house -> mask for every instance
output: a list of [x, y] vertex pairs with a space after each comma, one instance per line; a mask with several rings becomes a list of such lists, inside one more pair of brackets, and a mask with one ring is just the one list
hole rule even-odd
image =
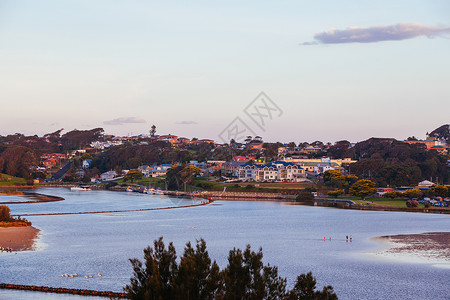
[[158, 140], [161, 141], [169, 142], [171, 145], [172, 143], [172, 145], [177, 143], [177, 139], [178, 137], [174, 135], [168, 134], [170, 135], [162, 135], [158, 137]]
[[56, 167], [58, 163], [58, 160], [54, 158], [49, 158], [49, 159], [42, 161], [42, 165], [47, 169], [50, 169]]
[[257, 149], [261, 151], [262, 151], [264, 143], [260, 140], [259, 140], [253, 139], [255, 140], [252, 140], [248, 143], [246, 145], [246, 149], [249, 150]]
[[232, 162], [227, 162], [223, 164], [221, 168], [221, 172], [222, 176], [237, 177], [238, 177], [238, 174], [237, 169], [247, 163], [243, 161], [230, 161]]
[[446, 148], [444, 146], [440, 145], [434, 145], [436, 146], [432, 146], [430, 149], [430, 150], [434, 150], [442, 154], [446, 154], [448, 152]]
[[428, 188], [436, 184], [432, 182], [427, 180], [425, 180], [423, 181], [418, 183], [418, 187], [421, 188]]
[[82, 168], [84, 169], [88, 169], [90, 166], [92, 162], [92, 159], [86, 159], [84, 160], [83, 160], [82, 164]]
[[281, 161], [278, 161], [270, 163], [260, 165], [247, 163], [237, 168], [237, 175], [240, 180], [249, 181], [300, 181], [304, 176], [304, 170], [298, 165]]
[[405, 143], [412, 144], [423, 144], [425, 145], [427, 150], [433, 150], [437, 151], [441, 153], [445, 153], [447, 152], [445, 140], [441, 140], [436, 138], [437, 137], [430, 136], [427, 132], [425, 140], [408, 140], [404, 141]]
[[226, 162], [227, 161], [223, 161], [213, 160], [215, 161], [210, 160], [212, 161], [207, 161], [206, 165], [210, 172], [211, 173], [218, 172], [216, 171], [221, 171], [222, 167]]
[[100, 180], [103, 181], [110, 181], [117, 177], [118, 175], [116, 171], [108, 171], [106, 172], [101, 174], [100, 176]]
[[201, 169], [203, 169], [207, 167], [207, 163], [205, 162], [199, 162], [195, 160], [192, 160], [187, 164], [192, 165]]
[[313, 153], [317, 153], [322, 151], [322, 148], [317, 146], [310, 145], [306, 147], [301, 150], [302, 153], [313, 154]]
[[151, 173], [151, 177], [157, 177], [165, 175], [170, 168], [172, 168], [173, 165], [171, 164], [162, 164], [159, 166], [154, 167]]
[[92, 181], [90, 182], [95, 184], [97, 183], [100, 183], [99, 177], [98, 175], [94, 175], [90, 180]]
[[188, 138], [183, 137], [179, 137], [178, 139], [177, 137], [177, 142], [175, 143], [179, 145], [182, 144], [190, 144], [191, 142], [192, 141]]
[[41, 159], [47, 159], [51, 158], [60, 159], [66, 159], [67, 157], [67, 155], [62, 153], [45, 153], [41, 155]]
[[286, 155], [288, 153], [288, 149], [285, 147], [278, 147], [278, 151], [277, 149], [278, 155]]
[[198, 140], [197, 143], [208, 143], [216, 145], [214, 144], [216, 144], [214, 140], [208, 139], [200, 139], [202, 140]]
[[378, 197], [383, 197], [384, 194], [388, 192], [392, 192], [393, 190], [392, 188], [388, 188], [380, 187], [382, 188], [377, 188], [377, 191], [375, 195]]
[[160, 164], [162, 165], [146, 166], [148, 165], [138, 167], [138, 169], [142, 172], [145, 177], [157, 177], [166, 175], [168, 169], [169, 169], [174, 165], [170, 164]]
[[245, 162], [254, 161], [255, 159], [255, 157], [253, 156], [234, 156], [233, 159], [234, 161], [239, 162]]

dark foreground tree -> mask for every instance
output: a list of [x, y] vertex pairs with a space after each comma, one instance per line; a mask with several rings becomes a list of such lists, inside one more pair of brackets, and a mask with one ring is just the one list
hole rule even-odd
[[229, 252], [227, 267], [221, 271], [216, 262], [212, 262], [206, 249], [206, 242], [202, 239], [197, 241], [196, 247], [192, 247], [190, 242], [186, 244], [183, 255], [178, 264], [175, 248], [171, 242], [166, 250], [162, 237], [154, 241], [154, 248], [148, 247], [144, 250], [144, 264], [137, 259], [130, 259], [134, 273], [129, 284], [124, 289], [130, 299], [143, 300], [152, 299], [188, 299], [192, 300], [213, 299], [223, 300], [256, 299], [286, 300], [301, 299], [338, 299], [332, 287], [328, 285], [321, 290], [316, 290], [316, 281], [311, 272], [298, 276], [295, 286], [291, 291], [286, 289], [286, 279], [278, 276], [278, 268], [268, 265], [264, 266], [262, 262], [263, 255], [261, 247], [258, 252], [252, 251], [249, 244], [244, 251], [235, 248]]

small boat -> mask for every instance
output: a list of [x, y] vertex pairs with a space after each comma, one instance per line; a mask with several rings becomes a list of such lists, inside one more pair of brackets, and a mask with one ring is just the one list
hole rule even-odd
[[131, 187], [127, 187], [126, 191], [129, 192], [133, 192], [132, 188]]
[[71, 187], [71, 190], [74, 191], [90, 191], [92, 190], [88, 187], [78, 186], [80, 187]]

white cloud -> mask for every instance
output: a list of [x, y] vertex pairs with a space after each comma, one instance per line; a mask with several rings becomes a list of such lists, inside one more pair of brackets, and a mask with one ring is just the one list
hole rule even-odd
[[301, 45], [328, 44], [351, 43], [368, 43], [386, 41], [402, 40], [414, 38], [420, 36], [425, 36], [429, 38], [440, 37], [450, 34], [450, 27], [443, 27], [431, 26], [418, 23], [400, 23], [392, 25], [384, 25], [368, 27], [349, 27], [343, 30], [335, 29], [331, 29], [326, 32], [315, 33], [314, 37], [315, 41], [301, 43]]
[[111, 120], [104, 121], [103, 124], [108, 125], [122, 125], [128, 123], [145, 123], [147, 122], [143, 119], [135, 117], [120, 117], [122, 118], [118, 118]]
[[176, 122], [176, 124], [187, 125], [199, 124], [197, 122], [193, 121], [178, 121], [180, 122]]

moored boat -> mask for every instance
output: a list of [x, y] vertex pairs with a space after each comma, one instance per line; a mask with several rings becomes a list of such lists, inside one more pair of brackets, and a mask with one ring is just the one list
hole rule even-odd
[[91, 191], [91, 188], [84, 186], [79, 186], [77, 187], [71, 187], [71, 190], [74, 191]]

